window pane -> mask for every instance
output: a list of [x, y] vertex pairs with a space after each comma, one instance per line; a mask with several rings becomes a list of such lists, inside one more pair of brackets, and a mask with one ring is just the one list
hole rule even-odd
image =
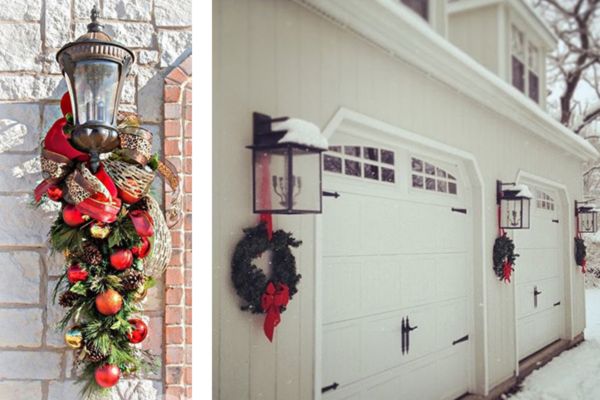
[[411, 9], [423, 18], [423, 19], [428, 20], [428, 0], [401, 0], [401, 2]]
[[381, 162], [384, 163], [394, 165], [394, 153], [393, 151], [385, 150], [382, 149], [381, 152]]
[[437, 176], [446, 178], [446, 172], [443, 170], [439, 168], [437, 168], [436, 173], [437, 171]]
[[528, 67], [536, 73], [538, 69], [538, 65], [539, 55], [537, 47], [534, 46], [530, 44], [529, 46], [528, 63]]
[[344, 146], [344, 151], [346, 155], [348, 155], [356, 157], [360, 157], [361, 155], [361, 148], [358, 146]]
[[452, 180], [456, 180], [456, 179], [453, 175], [449, 174], [447, 175], [448, 179]]
[[331, 172], [340, 173], [342, 172], [342, 160], [340, 157], [336, 157], [328, 155], [324, 155], [324, 170], [327, 171]]
[[438, 182], [437, 180], [437, 191], [440, 192], [446, 193], [447, 191], [447, 183], [448, 182], [439, 180]]
[[386, 168], [382, 168], [382, 181], [387, 182], [394, 183], [395, 181], [395, 173], [393, 169]]
[[435, 191], [436, 189], [436, 180], [433, 178], [426, 178], [425, 182], [425, 186], [426, 190], [430, 190]]
[[423, 172], [423, 163], [422, 161], [415, 158], [412, 158], [412, 170], [418, 172]]
[[512, 55], [518, 57], [524, 61], [525, 50], [524, 41], [524, 37], [523, 33], [519, 29], [512, 25], [511, 49]]
[[359, 162], [350, 160], [344, 160], [345, 168], [345, 174], [347, 175], [360, 177], [361, 175], [361, 165]]
[[375, 161], [378, 161], [379, 158], [378, 153], [378, 149], [369, 147], [364, 147], [364, 158]]
[[457, 187], [456, 183], [450, 182], [448, 184], [448, 192], [452, 194], [457, 194]]
[[434, 165], [427, 163], [425, 163], [425, 173], [431, 175], [435, 175], [435, 173], [436, 169]]
[[524, 75], [524, 64], [515, 57], [513, 55], [512, 60], [512, 85], [521, 91], [524, 92], [525, 88]]
[[539, 103], [539, 81], [537, 75], [536, 75], [530, 71], [529, 74], [529, 97], [537, 103], [538, 101]]
[[341, 153], [342, 147], [340, 146], [329, 146], [329, 151]]
[[374, 165], [366, 164], [365, 162], [364, 167], [364, 177], [370, 179], [379, 180], [379, 167]]
[[423, 177], [419, 175], [412, 175], [412, 186], [418, 188], [423, 188]]

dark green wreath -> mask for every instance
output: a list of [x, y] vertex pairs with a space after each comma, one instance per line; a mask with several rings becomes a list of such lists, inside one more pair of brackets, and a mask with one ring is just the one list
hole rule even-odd
[[576, 264], [579, 266], [585, 267], [586, 257], [586, 246], [584, 240], [576, 237], [575, 240], [575, 256]]
[[496, 239], [494, 244], [493, 253], [493, 259], [494, 271], [501, 281], [504, 277], [503, 268], [503, 264], [506, 259], [511, 265], [514, 265], [516, 258], [520, 255], [514, 253], [515, 246], [513, 241], [505, 233]]
[[[280, 230], [274, 231], [271, 240], [269, 240], [266, 225], [262, 223], [254, 227], [244, 229], [244, 237], [237, 243], [232, 260], [232, 271], [231, 276], [236, 292], [247, 303], [240, 308], [256, 313], [262, 313], [261, 298], [269, 281], [276, 283], [282, 283], [288, 286], [290, 300], [297, 291], [297, 285], [302, 276], [296, 273], [296, 261], [291, 251], [291, 247], [298, 247], [302, 242], [293, 238], [291, 233]], [[270, 261], [271, 275], [269, 280], [263, 271], [252, 262], [264, 252], [269, 250], [273, 253]]]

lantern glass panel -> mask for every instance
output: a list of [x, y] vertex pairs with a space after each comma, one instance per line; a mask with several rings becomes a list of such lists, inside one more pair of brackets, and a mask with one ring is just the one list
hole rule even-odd
[[501, 227], [508, 229], [525, 229], [529, 228], [529, 199], [525, 198], [509, 199], [505, 198], [501, 200]]
[[288, 160], [289, 152], [287, 148], [277, 148], [273, 149], [254, 149], [254, 177], [255, 181], [254, 194], [255, 198], [254, 203], [256, 212], [269, 211], [281, 212], [288, 209], [287, 193], [288, 191]]
[[578, 214], [579, 220], [579, 231], [583, 233], [595, 233], [597, 229], [597, 214], [594, 212], [582, 212]]
[[86, 60], [77, 62], [73, 74], [73, 78], [74, 82], [70, 82], [76, 96], [76, 101], [75, 116], [77, 124], [83, 124], [87, 122], [95, 122], [106, 125], [114, 126], [115, 107], [118, 93], [120, 71], [118, 63], [102, 60]]
[[292, 171], [293, 175], [291, 188], [290, 189], [293, 194], [292, 199], [293, 203], [292, 208], [299, 211], [306, 212], [310, 211], [315, 212], [321, 212], [321, 153], [299, 148], [292, 148]]

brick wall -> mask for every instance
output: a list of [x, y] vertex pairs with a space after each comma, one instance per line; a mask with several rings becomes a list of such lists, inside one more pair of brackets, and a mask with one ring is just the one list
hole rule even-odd
[[[167, 395], [176, 399], [191, 398], [191, 349], [192, 337], [191, 288], [192, 272], [191, 231], [192, 181], [191, 177], [192, 159], [192, 56], [190, 55], [180, 66], [172, 70], [166, 78], [164, 88], [164, 130], [165, 134], [164, 149], [165, 158], [179, 169], [182, 179], [184, 218], [172, 230], [173, 255], [170, 265], [167, 269], [165, 279], [166, 292], [165, 309], [166, 334], [165, 338], [166, 352], [165, 382]], [[171, 202], [172, 194], [166, 186], [166, 203]]]
[[[0, 400], [71, 400], [80, 399], [71, 368], [72, 352], [64, 348], [62, 334], [52, 328], [64, 310], [50, 305], [49, 296], [62, 267], [61, 257], [48, 253], [46, 240], [50, 222], [56, 215], [55, 210], [35, 209], [29, 206], [31, 191], [39, 179], [38, 145], [43, 134], [60, 114], [58, 102], [66, 87], [54, 58], [59, 47], [84, 32], [93, 3], [98, 4], [107, 33], [134, 50], [138, 59], [126, 83], [122, 97], [123, 109], [139, 112], [145, 127], [155, 133], [155, 149], [161, 147], [163, 140], [163, 94], [165, 77], [191, 52], [191, 0], [13, 0], [1, 2], [0, 11], [0, 266]], [[162, 282], [152, 290], [145, 306], [151, 334], [144, 345], [165, 356], [164, 341], [172, 334], [165, 330], [164, 322], [172, 323], [175, 316], [165, 312], [165, 302], [172, 299], [170, 290], [165, 297]], [[163, 398], [163, 384], [170, 367], [165, 367], [161, 373], [144, 381], [125, 381], [120, 384], [115, 399], [139, 400]], [[185, 285], [180, 285], [182, 312], [185, 316]], [[184, 355], [177, 365], [182, 366], [181, 378], [185, 381], [186, 371], [183, 366], [189, 359]], [[183, 327], [182, 338], [188, 335]], [[184, 275], [184, 284], [190, 280]]]

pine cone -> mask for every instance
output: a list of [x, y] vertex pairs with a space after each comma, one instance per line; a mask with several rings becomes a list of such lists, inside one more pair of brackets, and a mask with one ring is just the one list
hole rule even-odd
[[124, 291], [135, 291], [145, 283], [145, 277], [142, 272], [135, 270], [131, 269], [121, 277], [121, 281]]
[[103, 257], [101, 252], [95, 244], [87, 242], [83, 246], [83, 252], [78, 256], [84, 263], [92, 265], [97, 265], [101, 263]]
[[99, 362], [107, 358], [107, 356], [103, 354], [96, 348], [95, 348], [91, 342], [86, 342], [85, 347], [87, 354], [86, 358], [90, 361], [93, 362]]
[[59, 304], [63, 307], [72, 307], [77, 300], [81, 297], [80, 295], [67, 290], [60, 295], [59, 300]]

